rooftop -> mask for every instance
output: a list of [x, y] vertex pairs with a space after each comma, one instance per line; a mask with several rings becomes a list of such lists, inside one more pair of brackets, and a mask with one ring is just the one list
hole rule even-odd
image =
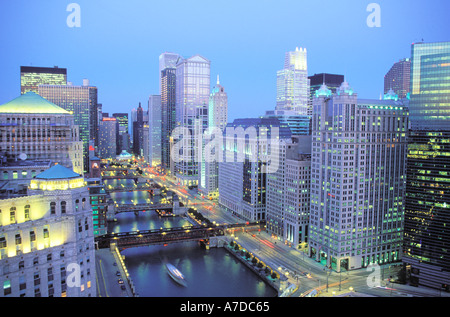
[[4, 104], [0, 105], [0, 113], [19, 113], [42, 114], [70, 114], [69, 112], [58, 106], [50, 102], [39, 95], [35, 93], [30, 91]]
[[78, 178], [82, 177], [81, 175], [74, 172], [74, 171], [59, 164], [53, 166], [47, 170], [41, 173], [36, 176], [36, 179], [65, 179]]

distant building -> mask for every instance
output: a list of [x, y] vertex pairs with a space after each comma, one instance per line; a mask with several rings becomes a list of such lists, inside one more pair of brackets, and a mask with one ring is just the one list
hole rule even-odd
[[52, 68], [50, 67], [41, 67], [25, 66], [21, 66], [20, 69], [21, 94], [31, 91], [31, 92], [38, 93], [38, 85], [67, 85], [67, 68], [59, 68], [56, 66]]
[[133, 153], [137, 156], [142, 156], [143, 154], [144, 130], [144, 112], [140, 102], [139, 105], [137, 109], [136, 110], [136, 118], [133, 122]]
[[129, 122], [128, 117], [129, 117], [128, 113], [115, 113], [112, 115], [115, 119], [116, 118], [118, 126], [117, 133], [116, 144], [117, 150], [117, 154], [119, 154], [124, 150], [129, 151]]
[[162, 153], [162, 119], [161, 96], [159, 95], [152, 95], [149, 97], [148, 106], [149, 120], [148, 124], [149, 128], [149, 157], [148, 161], [152, 166], [156, 166], [161, 165]]
[[62, 108], [72, 113], [74, 117], [75, 124], [79, 126], [80, 132], [80, 137], [83, 143], [84, 166], [84, 170], [88, 172], [89, 164], [89, 141], [94, 140], [95, 145], [98, 146], [98, 118], [97, 99], [98, 91], [97, 87], [90, 85], [88, 80], [83, 80], [83, 86], [77, 86], [70, 84], [66, 86], [62, 85], [41, 85], [38, 87], [39, 95]]
[[173, 130], [176, 126], [176, 66], [181, 57], [179, 54], [166, 52], [160, 55], [159, 60], [159, 76], [160, 84], [161, 106], [161, 161], [162, 167], [166, 169], [166, 171], [170, 171], [170, 166], [171, 162], [170, 157], [170, 138]]
[[27, 92], [19, 97], [0, 106], [0, 156], [4, 156], [8, 160], [28, 159], [33, 161], [42, 160], [50, 161], [58, 163], [79, 173], [83, 173], [83, 144], [80, 140], [80, 135], [79, 128], [74, 121], [74, 116], [68, 111], [52, 103], [33, 92]]
[[307, 73], [307, 52], [306, 48], [296, 48], [296, 50], [292, 52], [287, 52], [285, 58], [284, 69], [277, 72], [277, 91], [276, 110], [290, 110], [302, 115], [307, 115], [309, 94], [309, 81]]
[[99, 132], [100, 136], [99, 141], [99, 156], [104, 159], [115, 158], [117, 154], [116, 143], [117, 126], [117, 122], [116, 118], [106, 118], [104, 117], [100, 123]]
[[393, 90], [397, 94], [400, 99], [406, 98], [410, 90], [411, 59], [405, 58], [394, 64], [385, 76], [384, 79], [384, 93], [386, 93], [390, 90]]
[[281, 125], [286, 126], [290, 129], [293, 135], [311, 135], [311, 116], [307, 115], [301, 115], [294, 111], [290, 110], [274, 110], [270, 111], [267, 111], [263, 117], [268, 118], [276, 118], [280, 121]]

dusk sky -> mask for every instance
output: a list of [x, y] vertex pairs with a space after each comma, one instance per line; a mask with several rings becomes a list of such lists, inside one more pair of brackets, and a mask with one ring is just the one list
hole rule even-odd
[[[0, 0], [0, 105], [20, 96], [20, 66], [67, 67], [68, 80], [80, 86], [84, 77], [99, 89], [98, 102], [103, 104], [103, 112], [129, 112], [141, 102], [146, 109], [149, 94], [159, 94], [158, 79], [158, 56], [164, 52], [176, 52], [186, 58], [198, 54], [211, 61], [211, 88], [215, 84], [217, 73], [229, 97], [229, 121], [243, 117], [255, 117], [275, 108], [276, 98], [276, 72], [283, 68], [285, 52], [304, 46], [308, 52], [308, 75], [324, 72], [342, 74], [360, 97], [378, 99], [383, 90], [383, 77], [393, 64], [402, 58], [410, 57], [411, 43], [420, 41], [431, 42], [449, 41], [448, 16], [450, 5], [449, 0], [340, 0], [305, 1], [301, 0], [243, 0], [239, 1], [183, 0], [146, 1], [54, 0]], [[81, 28], [69, 28], [65, 21], [70, 14], [65, 8], [72, 2], [79, 3], [81, 10]], [[381, 27], [369, 28], [365, 22], [370, 13], [365, 10], [371, 2], [379, 3], [381, 10]]]

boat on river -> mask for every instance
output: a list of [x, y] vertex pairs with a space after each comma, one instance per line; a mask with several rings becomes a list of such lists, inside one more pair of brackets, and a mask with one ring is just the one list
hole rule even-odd
[[166, 263], [165, 265], [169, 275], [174, 281], [181, 285], [185, 287], [187, 287], [187, 283], [185, 278], [183, 274], [173, 265], [169, 263]]

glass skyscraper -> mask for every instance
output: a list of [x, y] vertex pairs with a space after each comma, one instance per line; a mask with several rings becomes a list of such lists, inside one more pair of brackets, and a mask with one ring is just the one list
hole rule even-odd
[[188, 129], [191, 134], [191, 140], [190, 147], [191, 151], [187, 150], [180, 154], [180, 160], [175, 163], [175, 176], [180, 184], [192, 186], [198, 185], [199, 171], [199, 164], [204, 164], [202, 156], [202, 143], [200, 137], [208, 127], [208, 108], [210, 92], [210, 61], [199, 55], [194, 56], [186, 59], [182, 59], [178, 62], [176, 70], [176, 120], [177, 126]]
[[[97, 126], [97, 100], [98, 92], [97, 87], [89, 85], [89, 81], [84, 80], [82, 86], [68, 85], [39, 85], [39, 95], [40, 95], [49, 101], [70, 112], [74, 115], [75, 124], [79, 126], [80, 130], [80, 138], [83, 143], [84, 167], [85, 171], [89, 171], [89, 140], [97, 140], [98, 129], [93, 128]], [[94, 143], [98, 144], [98, 140]]]
[[384, 94], [392, 90], [397, 94], [400, 99], [406, 98], [410, 90], [410, 79], [411, 61], [409, 58], [405, 58], [394, 64], [385, 76], [384, 79]]
[[450, 222], [450, 41], [441, 43], [417, 43], [412, 45], [411, 90], [410, 110], [411, 114], [411, 128], [408, 149], [406, 206], [405, 211], [404, 262], [411, 284], [426, 286], [449, 291], [450, 279], [450, 231], [448, 227]]

